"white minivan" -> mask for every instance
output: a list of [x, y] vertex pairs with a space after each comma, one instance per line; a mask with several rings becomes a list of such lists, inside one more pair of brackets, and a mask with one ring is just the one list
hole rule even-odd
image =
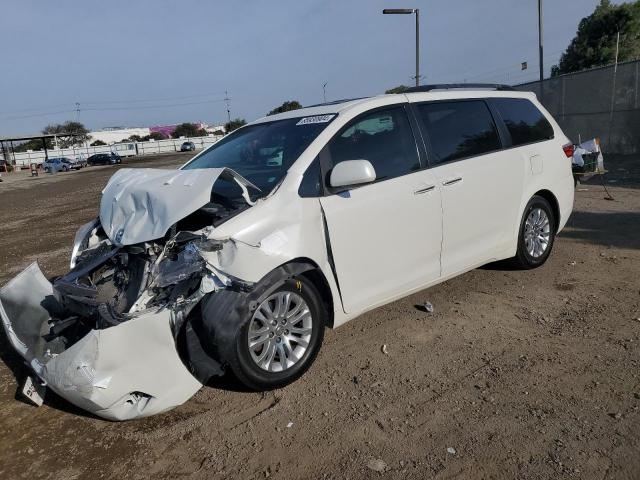
[[213, 377], [229, 371], [248, 387], [261, 390], [282, 387], [303, 375], [320, 350], [325, 326], [334, 328], [367, 311], [490, 262], [507, 259], [523, 269], [538, 267], [548, 259], [556, 234], [564, 227], [572, 209], [574, 191], [569, 141], [533, 94], [499, 86], [468, 87], [430, 86], [411, 89], [406, 93], [335, 102], [264, 117], [224, 137], [178, 170], [120, 169], [103, 190], [99, 217], [77, 231], [69, 273], [50, 284], [35, 263], [0, 290], [0, 315], [13, 346], [27, 359], [37, 377], [62, 396], [99, 416], [121, 420], [157, 413], [184, 402]]

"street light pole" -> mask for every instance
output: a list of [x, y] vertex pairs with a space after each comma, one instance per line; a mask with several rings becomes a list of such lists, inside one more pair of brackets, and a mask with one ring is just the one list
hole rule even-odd
[[416, 55], [416, 77], [415, 79], [416, 83], [416, 87], [418, 87], [420, 83], [419, 66], [419, 52], [420, 48], [419, 39], [419, 9], [415, 9], [416, 32], [415, 36], [416, 38], [416, 45], [415, 49]]
[[383, 9], [383, 14], [415, 14], [416, 31], [415, 38], [415, 51], [416, 55], [415, 62], [416, 63], [415, 67], [416, 71], [415, 76], [415, 82], [416, 86], [420, 86], [420, 80], [419, 53], [419, 41], [420, 43], [419, 34], [419, 9]]

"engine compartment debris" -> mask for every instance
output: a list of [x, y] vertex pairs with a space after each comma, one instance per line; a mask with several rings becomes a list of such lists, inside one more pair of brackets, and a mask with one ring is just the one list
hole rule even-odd
[[[115, 174], [104, 189], [99, 218], [81, 227], [76, 235], [69, 272], [49, 283], [35, 262], [0, 289], [0, 316], [11, 343], [25, 359], [36, 377], [27, 379], [23, 392], [32, 403], [41, 406], [45, 385], [75, 404], [105, 418], [122, 420], [155, 414], [187, 401], [211, 376], [224, 374], [224, 368], [209, 348], [204, 348], [200, 323], [190, 321], [201, 313], [197, 307], [205, 296], [227, 289], [240, 292], [250, 292], [253, 284], [224, 273], [217, 265], [223, 249], [235, 249], [234, 240], [211, 238], [216, 226], [255, 203], [247, 191], [253, 185], [229, 169], [179, 171], [144, 169], [122, 169]], [[215, 188], [216, 182], [235, 185], [235, 195], [220, 195]]]

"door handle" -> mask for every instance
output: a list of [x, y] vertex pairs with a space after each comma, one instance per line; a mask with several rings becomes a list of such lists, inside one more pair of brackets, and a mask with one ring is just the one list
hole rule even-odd
[[443, 182], [443, 186], [449, 186], [457, 183], [462, 181], [462, 177], [457, 177]]
[[420, 194], [427, 193], [434, 190], [435, 189], [435, 185], [431, 185], [424, 187], [414, 190], [414, 194], [416, 195]]

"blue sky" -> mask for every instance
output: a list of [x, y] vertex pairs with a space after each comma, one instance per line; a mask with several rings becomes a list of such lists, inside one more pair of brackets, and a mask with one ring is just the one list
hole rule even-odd
[[[327, 100], [379, 94], [398, 84], [411, 84], [414, 71], [414, 25], [412, 15], [382, 16], [382, 8], [412, 7], [421, 9], [421, 69], [427, 83], [462, 81], [517, 83], [537, 77], [537, 0], [246, 0], [224, 1], [187, 0], [89, 1], [3, 0], [0, 34], [0, 136], [37, 133], [47, 124], [76, 119], [76, 102], [80, 102], [80, 120], [91, 129], [120, 125], [143, 126], [189, 121], [222, 122], [226, 120], [225, 92], [229, 92], [231, 116], [254, 120], [286, 100], [296, 99], [304, 105], [322, 102], [322, 84], [327, 82]], [[580, 19], [592, 12], [599, 0], [544, 0], [545, 58], [547, 72], [574, 35]], [[521, 61], [528, 61], [529, 70], [521, 72]]]

